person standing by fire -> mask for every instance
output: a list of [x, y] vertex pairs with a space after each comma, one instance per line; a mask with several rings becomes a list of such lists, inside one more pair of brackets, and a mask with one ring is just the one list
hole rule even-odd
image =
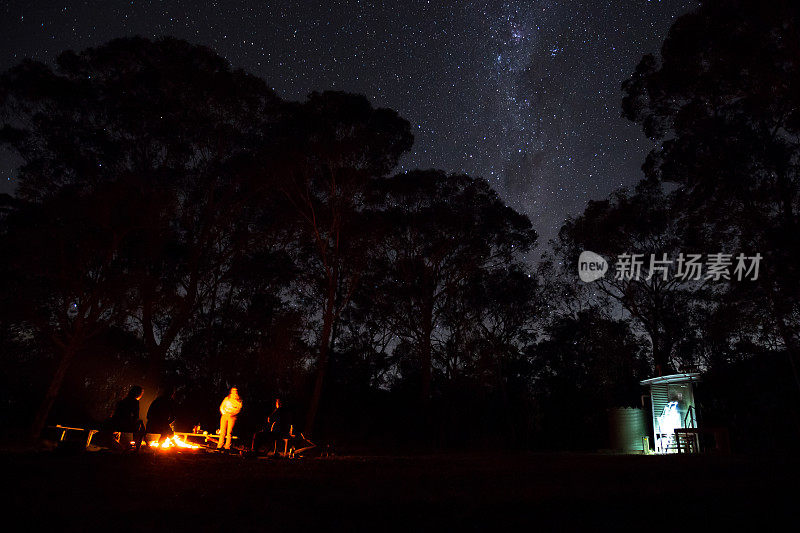
[[172, 438], [174, 434], [173, 425], [176, 419], [175, 389], [170, 386], [166, 386], [163, 391], [151, 404], [148, 410], [147, 417], [147, 432], [153, 434], [160, 434], [157, 445], [159, 448], [168, 439]]
[[232, 437], [232, 430], [235, 424], [238, 415], [242, 407], [242, 401], [239, 396], [237, 387], [231, 388], [230, 393], [222, 402], [220, 406], [220, 411], [221, 415], [220, 426], [219, 439], [217, 447], [218, 449], [223, 447], [223, 440], [225, 450], [230, 449]]
[[129, 391], [127, 396], [118, 403], [112, 416], [109, 422], [109, 427], [111, 431], [115, 432], [115, 439], [116, 443], [124, 448], [130, 448], [126, 441], [126, 445], [120, 445], [121, 433], [131, 433], [134, 444], [134, 449], [138, 452], [145, 435], [145, 428], [144, 424], [140, 418], [140, 401], [144, 392], [142, 386], [134, 385]]

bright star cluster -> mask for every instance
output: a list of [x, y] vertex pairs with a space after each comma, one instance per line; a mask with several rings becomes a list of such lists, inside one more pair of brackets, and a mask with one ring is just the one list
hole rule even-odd
[[[396, 108], [412, 125], [416, 145], [400, 164], [403, 169], [436, 167], [453, 172], [464, 172], [488, 179], [509, 205], [529, 215], [544, 240], [554, 237], [566, 217], [579, 214], [588, 200], [602, 198], [619, 187], [632, 185], [641, 178], [641, 165], [650, 146], [636, 127], [620, 117], [621, 85], [644, 53], [657, 52], [674, 18], [698, 5], [690, 0], [471, 0], [462, 2], [439, 0], [332, 0], [317, 2], [295, 0], [161, 1], [88, 0], [72, 2], [10, 0], [0, 7], [0, 69], [4, 70], [26, 57], [51, 62], [61, 50], [94, 47], [116, 37], [136, 34], [153, 38], [168, 34], [211, 47], [234, 64], [264, 78], [285, 99], [300, 99], [313, 90], [343, 90], [366, 94], [376, 106]], [[8, 154], [0, 154], [1, 192], [12, 192], [15, 161]]]

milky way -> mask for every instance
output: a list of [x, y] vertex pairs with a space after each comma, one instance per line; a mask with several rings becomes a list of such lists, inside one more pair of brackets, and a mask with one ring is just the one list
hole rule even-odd
[[[657, 52], [673, 20], [696, 4], [687, 0], [571, 1], [370, 2], [360, 1], [299, 2], [239, 1], [214, 2], [150, 1], [21, 2], [13, 0], [0, 9], [0, 69], [5, 69], [27, 57], [51, 62], [62, 49], [94, 47], [114, 37], [137, 34], [149, 37], [172, 35], [212, 47], [232, 63], [264, 78], [285, 99], [301, 99], [312, 90], [344, 90], [366, 94], [376, 106], [395, 108], [411, 122], [416, 140], [413, 150], [401, 161], [401, 169], [435, 167], [487, 178], [510, 205], [529, 215], [544, 241], [554, 236], [566, 217], [580, 213], [588, 200], [602, 198], [618, 187], [633, 185], [641, 176], [640, 166], [650, 146], [635, 126], [620, 118], [620, 86], [644, 53]], [[14, 160], [4, 155], [2, 191], [14, 190]]]

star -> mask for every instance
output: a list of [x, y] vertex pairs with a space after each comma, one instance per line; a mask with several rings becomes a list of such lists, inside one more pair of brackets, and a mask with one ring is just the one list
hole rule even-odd
[[[97, 46], [115, 37], [134, 34], [153, 37], [171, 35], [211, 47], [237, 67], [259, 75], [285, 99], [300, 100], [313, 90], [342, 90], [366, 94], [376, 106], [394, 108], [414, 125], [415, 144], [397, 170], [434, 167], [486, 178], [512, 207], [530, 216], [544, 243], [555, 235], [566, 218], [580, 213], [588, 200], [602, 198], [620, 186], [633, 186], [642, 176], [640, 167], [651, 146], [636, 127], [620, 117], [621, 83], [632, 72], [642, 53], [656, 52], [674, 18], [697, 5], [687, 0], [651, 2], [573, 0], [472, 0], [460, 3], [413, 1], [379, 3], [347, 0], [325, 2], [244, 0], [196, 3], [105, 0], [102, 10], [83, 2], [37, 6], [22, 0], [12, 0], [0, 8], [0, 69], [5, 70], [26, 57], [52, 62], [59, 51]], [[16, 161], [7, 156], [0, 160], [1, 191], [13, 192]]]

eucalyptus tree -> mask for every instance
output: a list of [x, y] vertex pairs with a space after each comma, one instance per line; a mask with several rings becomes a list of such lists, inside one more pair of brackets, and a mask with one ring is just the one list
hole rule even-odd
[[[599, 305], [624, 309], [649, 338], [655, 372], [660, 375], [676, 368], [675, 348], [694, 327], [691, 321], [693, 307], [710, 301], [712, 284], [704, 272], [687, 267], [687, 258], [697, 249], [685, 248], [686, 242], [680, 229], [680, 214], [674, 209], [673, 199], [658, 183], [642, 181], [632, 194], [626, 191], [618, 191], [606, 200], [590, 201], [583, 214], [568, 220], [562, 227], [554, 247], [562, 266], [559, 272], [573, 281], [574, 296], [584, 299], [590, 306]], [[607, 273], [597, 280], [586, 284], [578, 280], [577, 268], [580, 255], [583, 251], [591, 251], [601, 255], [609, 264]]]
[[[32, 344], [42, 346], [56, 356], [53, 365], [46, 360], [36, 367], [51, 373], [31, 426], [31, 434], [35, 439], [41, 432], [67, 373], [74, 360], [81, 355], [105, 332], [123, 323], [131, 303], [125, 275], [124, 249], [133, 237], [141, 203], [126, 193], [132, 192], [115, 186], [103, 186], [87, 194], [65, 189], [41, 202], [17, 202], [17, 207], [2, 221], [3, 229], [0, 245], [4, 251], [2, 266], [3, 280], [2, 303], [4, 310], [2, 319], [5, 324], [14, 324], [18, 330], [29, 330], [34, 338]], [[116, 203], [123, 195], [128, 201], [122, 205]]]
[[315, 378], [305, 422], [306, 433], [312, 432], [322, 393], [333, 330], [337, 321], [359, 283], [373, 237], [365, 215], [365, 193], [373, 180], [385, 176], [396, 164], [401, 155], [409, 149], [413, 141], [409, 123], [392, 110], [373, 107], [365, 97], [341, 92], [311, 93], [306, 101], [288, 107], [280, 124], [281, 141], [262, 150], [263, 172], [292, 209], [298, 227], [302, 228], [302, 239], [297, 250], [302, 267], [298, 290], [317, 304], [320, 324], [316, 337]]
[[761, 307], [769, 309], [795, 369], [800, 351], [798, 336], [800, 320], [800, 269], [800, 232], [800, 173], [800, 57], [797, 52], [800, 6], [789, 0], [771, 2], [704, 0], [697, 9], [675, 20], [658, 56], [645, 55], [623, 87], [626, 95], [623, 101], [623, 115], [641, 126], [645, 134], [656, 143], [643, 168], [648, 178], [677, 184], [686, 226], [704, 240], [704, 244], [734, 254], [762, 255], [760, 273], [748, 298], [757, 297]]
[[[491, 303], [511, 307], [514, 302], [492, 302], [486, 286], [481, 289], [477, 286], [491, 277], [512, 273], [537, 240], [528, 218], [505, 205], [485, 181], [462, 175], [448, 175], [441, 171], [429, 170], [404, 173], [382, 181], [377, 188], [378, 205], [385, 217], [387, 233], [381, 244], [387, 270], [383, 275], [383, 282], [376, 291], [376, 304], [381, 307], [395, 335], [402, 341], [414, 347], [420, 372], [419, 396], [424, 403], [431, 397], [433, 372], [437, 365], [441, 371], [457, 371], [459, 355], [446, 349], [447, 344], [469, 328], [488, 328], [495, 333], [495, 341], [501, 341], [498, 316], [487, 310]], [[504, 339], [512, 342], [515, 332]]]
[[[263, 80], [235, 69], [210, 49], [170, 38], [153, 41], [141, 38], [125, 38], [79, 52], [65, 51], [57, 57], [55, 67], [28, 59], [1, 75], [0, 100], [3, 144], [21, 156], [16, 195], [42, 207], [62, 197], [97, 202], [86, 209], [107, 209], [111, 215], [124, 218], [128, 239], [114, 241], [115, 251], [94, 249], [99, 264], [111, 256], [124, 272], [128, 295], [126, 326], [136, 331], [149, 352], [148, 382], [158, 382], [166, 356], [180, 344], [181, 336], [199, 309], [213, 304], [213, 295], [238, 255], [252, 242], [251, 201], [264, 186], [253, 171], [252, 154], [271, 137], [270, 128], [282, 104]], [[53, 236], [64, 240], [53, 245], [80, 248], [81, 239], [90, 238], [89, 228], [78, 227]], [[113, 231], [111, 224], [98, 219], [96, 231]], [[106, 195], [108, 190], [127, 190], [127, 194]]]

